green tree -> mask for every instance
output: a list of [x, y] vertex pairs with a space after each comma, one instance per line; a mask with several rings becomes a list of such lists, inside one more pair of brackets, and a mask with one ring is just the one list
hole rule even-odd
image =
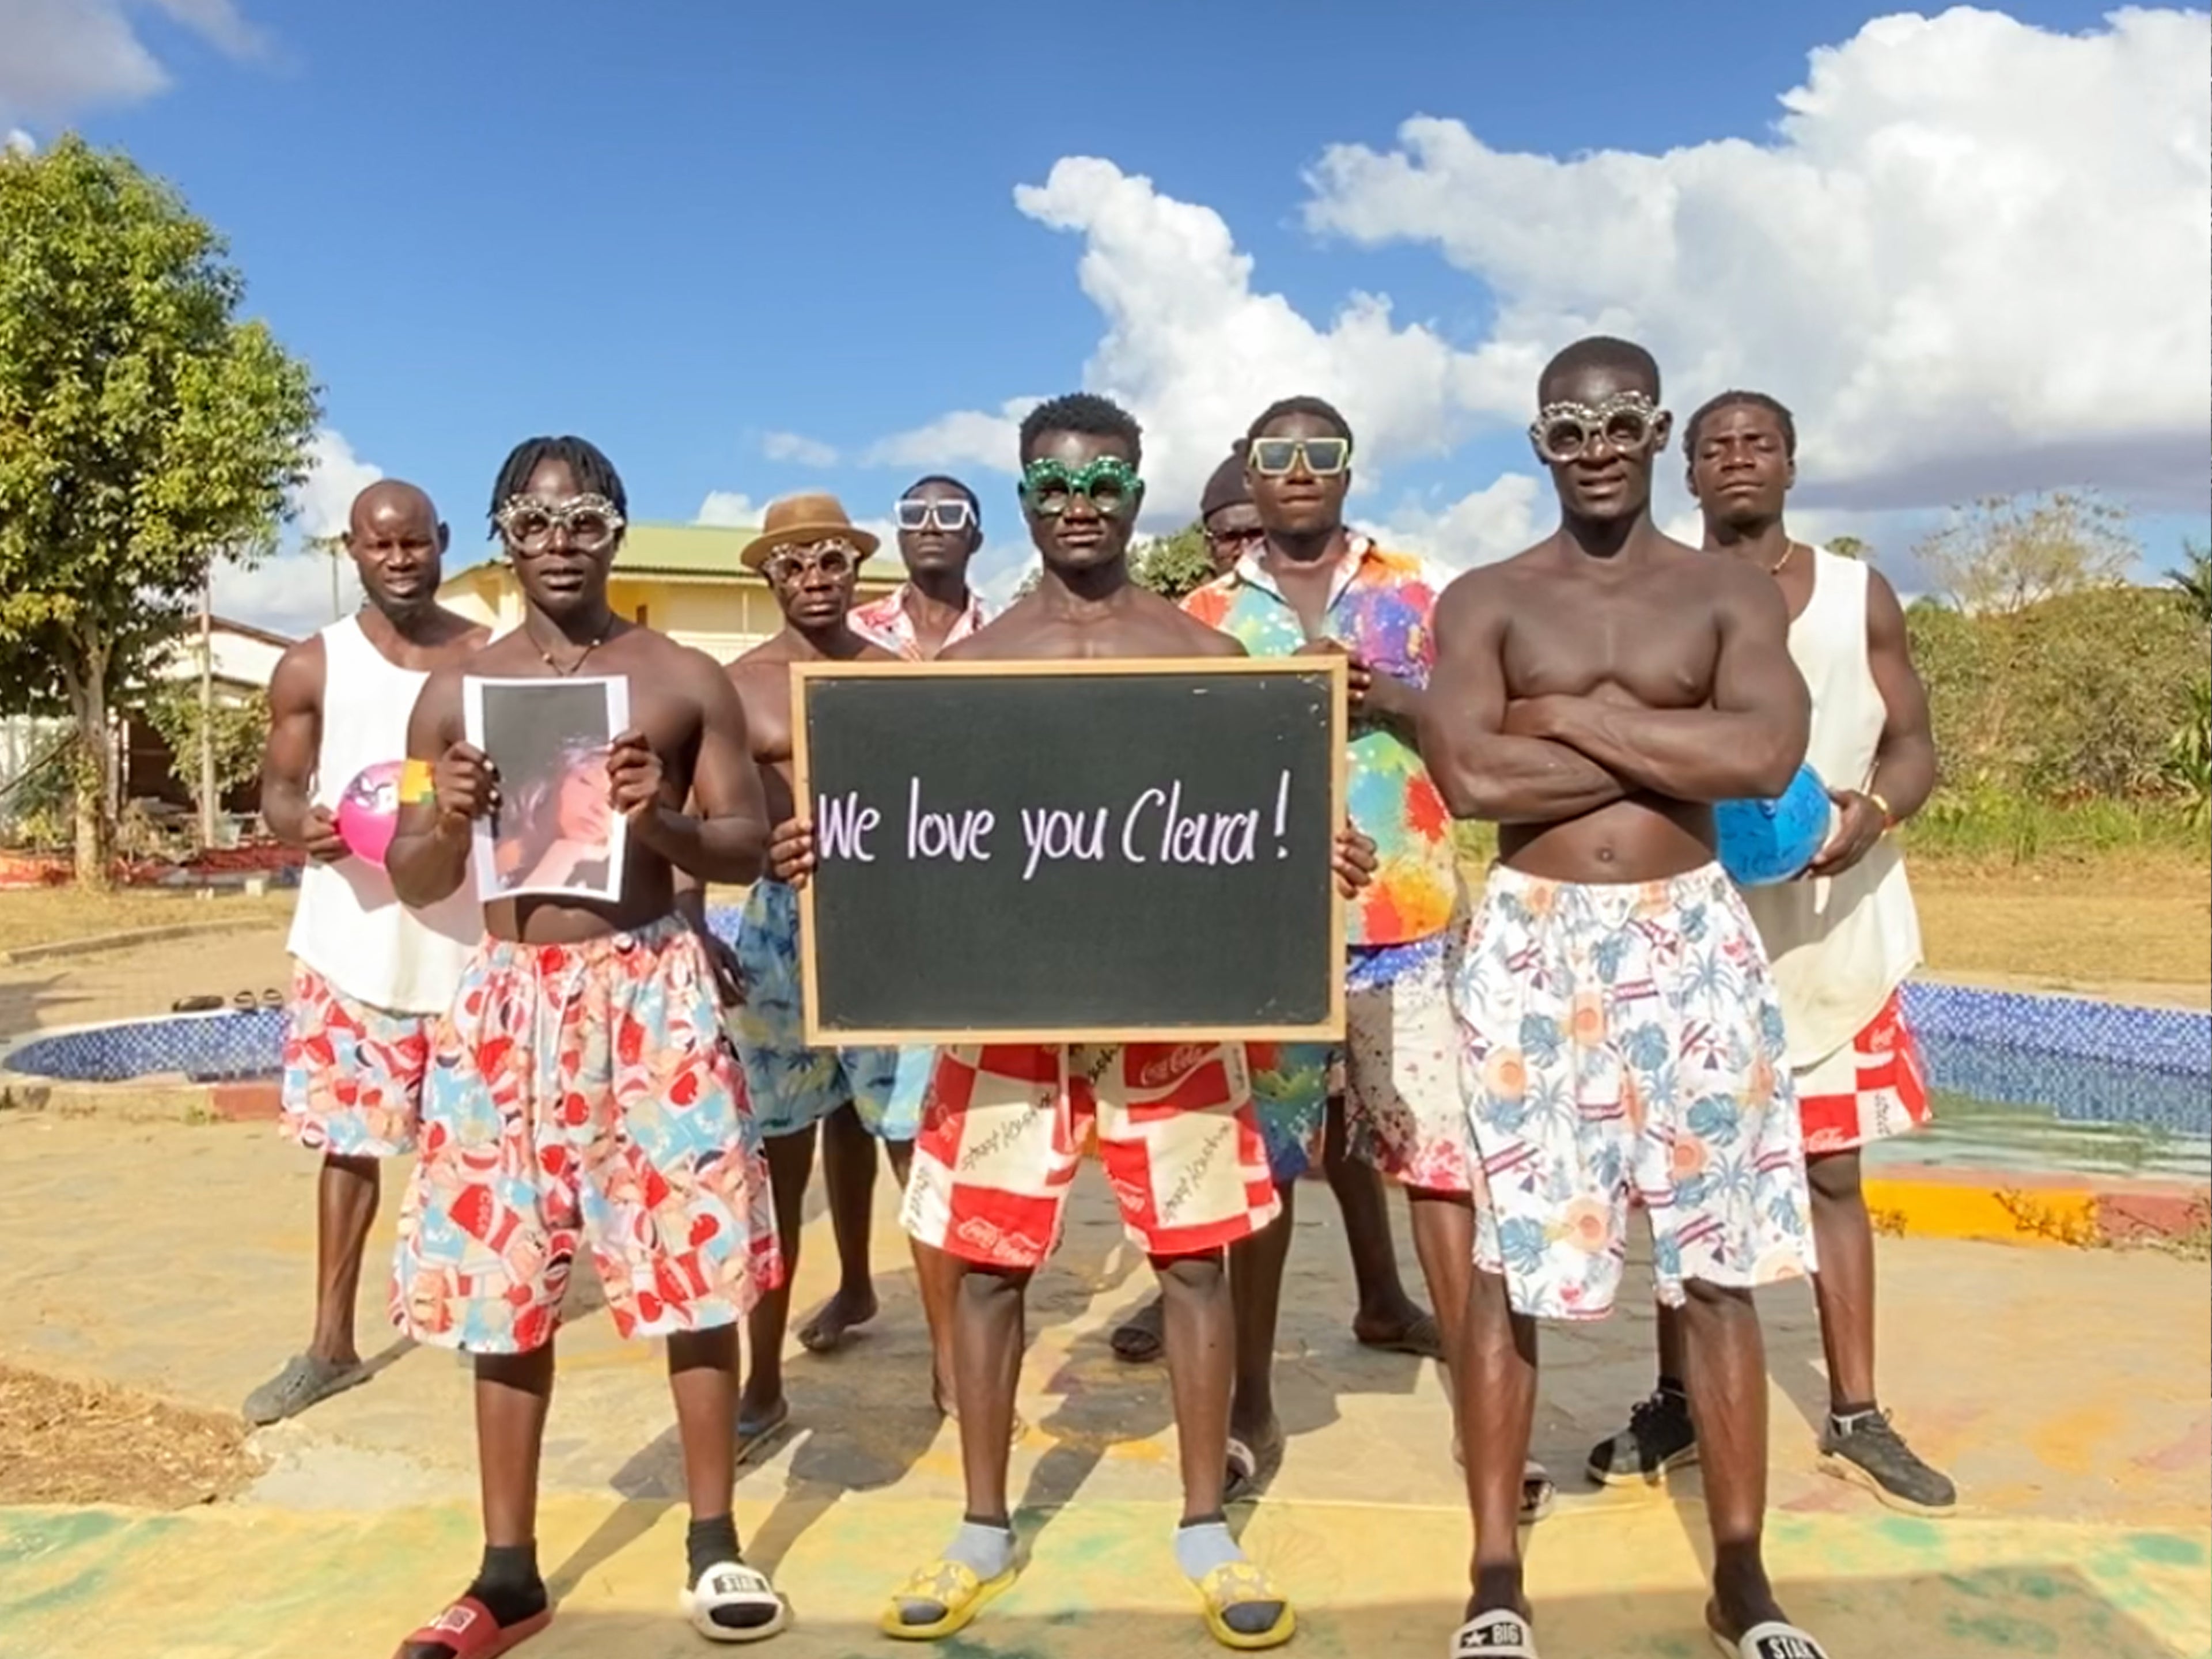
[[1200, 523], [1197, 520], [1169, 536], [1152, 539], [1133, 550], [1131, 564], [1133, 576], [1139, 584], [1172, 601], [1177, 601], [1215, 577], [1214, 569]]
[[69, 137], [39, 154], [0, 154], [0, 705], [15, 710], [64, 706], [79, 731], [76, 822], [76, 877], [82, 885], [105, 884], [112, 826], [109, 708], [121, 688], [146, 681], [150, 656], [175, 638], [215, 557], [250, 563], [270, 550], [291, 490], [306, 478], [319, 403], [309, 372], [258, 322], [239, 318], [245, 285], [222, 241], [172, 189], [123, 156]]
[[[1141, 586], [1172, 601], [1178, 601], [1213, 577], [1214, 572], [1200, 521], [1195, 521], [1169, 536], [1154, 538], [1138, 543], [1131, 550], [1129, 563], [1132, 577]], [[1013, 599], [1019, 599], [1035, 591], [1041, 574], [1034, 564], [1014, 589]]]
[[2201, 622], [2212, 623], [2212, 548], [2192, 542], [2185, 544], [2183, 567], [2169, 574], [2168, 584], [2190, 615]]
[[[270, 724], [266, 696], [257, 690], [239, 702], [216, 701], [206, 728], [211, 738], [218, 798], [252, 778], [258, 770]], [[171, 773], [199, 806], [203, 711], [198, 683], [164, 679], [143, 702], [142, 711], [171, 750]]]
[[1862, 538], [1846, 534], [1832, 537], [1824, 544], [1828, 550], [1840, 556], [1863, 561], [1870, 561], [1875, 550]]
[[1915, 549], [1918, 562], [1964, 609], [1976, 614], [2018, 612], [2043, 600], [2123, 582], [2140, 551], [2124, 509], [2091, 493], [2061, 490], [2031, 496], [1990, 497], [1954, 512], [1948, 523]]

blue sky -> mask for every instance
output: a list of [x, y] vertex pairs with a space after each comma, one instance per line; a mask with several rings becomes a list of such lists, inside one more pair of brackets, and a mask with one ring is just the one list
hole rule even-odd
[[[1146, 0], [1089, 16], [1010, 6], [485, 3], [278, 4], [277, 0], [0, 0], [0, 33], [28, 43], [0, 73], [0, 123], [40, 140], [72, 125], [173, 179], [230, 239], [251, 299], [326, 387], [329, 462], [307, 512], [321, 517], [374, 467], [429, 486], [474, 562], [489, 480], [509, 444], [535, 431], [578, 430], [614, 456], [641, 519], [744, 518], [787, 489], [830, 487], [872, 519], [916, 471], [945, 465], [984, 492], [994, 582], [1021, 562], [1011, 481], [1010, 402], [1087, 385], [1127, 396], [1147, 421], [1159, 526], [1187, 516], [1202, 476], [1251, 412], [1284, 392], [1333, 395], [1361, 428], [1361, 518], [1454, 562], [1500, 556], [1549, 522], [1522, 439], [1533, 364], [1583, 326], [1632, 331], [1659, 349], [1678, 410], [1734, 380], [1776, 390], [1805, 417], [1804, 528], [1866, 535], [1911, 582], [1906, 551], [1944, 503], [1992, 489], [2094, 483], [2135, 503], [2154, 565], [2204, 528], [2204, 14], [2108, 24], [2096, 5], [2038, 3], [1913, 21], [1832, 0], [1552, 8], [1397, 3], [1252, 9]], [[225, 605], [298, 627], [327, 611], [327, 580], [283, 566], [227, 586]]]

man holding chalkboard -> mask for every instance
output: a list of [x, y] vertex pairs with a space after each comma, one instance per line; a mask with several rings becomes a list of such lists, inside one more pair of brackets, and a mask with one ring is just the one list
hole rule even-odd
[[680, 1601], [695, 1628], [714, 1641], [751, 1641], [780, 1629], [787, 1611], [767, 1577], [743, 1562], [732, 1514], [737, 1324], [781, 1275], [768, 1178], [739, 1072], [722, 1038], [714, 971], [696, 931], [677, 910], [675, 870], [704, 883], [747, 883], [759, 873], [768, 824], [738, 700], [720, 664], [611, 612], [606, 586], [626, 516], [623, 482], [605, 455], [580, 438], [544, 438], [517, 447], [495, 483], [490, 514], [526, 605], [520, 624], [460, 665], [439, 668], [422, 690], [409, 724], [408, 757], [432, 766], [434, 796], [405, 803], [386, 864], [400, 898], [422, 908], [461, 887], [478, 820], [496, 810], [502, 781], [465, 732], [465, 677], [562, 684], [586, 670], [627, 680], [631, 721], [602, 762], [607, 805], [628, 821], [619, 896], [508, 897], [484, 906], [488, 936], [466, 963], [451, 1012], [439, 1024], [422, 1108], [422, 1152], [401, 1217], [393, 1296], [394, 1319], [414, 1340], [473, 1354], [485, 1553], [469, 1589], [404, 1643], [398, 1659], [441, 1659], [503, 1652], [547, 1625], [553, 1613], [536, 1553], [537, 1475], [554, 1377], [554, 1340], [575, 1253], [588, 1246], [619, 1335], [665, 1339], [691, 1516]]
[[[1417, 749], [1417, 726], [1433, 660], [1432, 613], [1444, 580], [1420, 559], [1383, 550], [1343, 524], [1353, 447], [1350, 424], [1332, 404], [1313, 397], [1279, 401], [1254, 421], [1244, 448], [1248, 481], [1266, 538], [1221, 578], [1188, 597], [1185, 610], [1237, 639], [1256, 657], [1339, 653], [1351, 658], [1350, 813], [1378, 847], [1378, 873], [1347, 917], [1344, 1132], [1351, 1150], [1407, 1188], [1417, 1248], [1443, 1328], [1442, 1354], [1454, 1354], [1473, 1253], [1466, 1106], [1451, 991], [1467, 905], [1445, 807]], [[1279, 1456], [1283, 1437], [1272, 1394], [1276, 1315], [1290, 1244], [1293, 1182], [1321, 1152], [1328, 1101], [1325, 1079], [1338, 1055], [1323, 1044], [1281, 1044], [1254, 1081], [1285, 1217], [1237, 1252], [1234, 1266], [1240, 1356], [1231, 1449], [1236, 1474], [1249, 1480]], [[1540, 1519], [1553, 1498], [1549, 1477], [1534, 1463], [1526, 1471], [1523, 1518]]]
[[[884, 1142], [902, 1186], [907, 1178], [933, 1051], [927, 1047], [811, 1048], [805, 1043], [799, 901], [794, 889], [769, 877], [753, 884], [736, 939], [738, 1000], [730, 1022], [769, 1158], [786, 1273], [784, 1285], [763, 1297], [749, 1320], [751, 1369], [738, 1405], [739, 1457], [775, 1437], [789, 1419], [781, 1362], [818, 1123], [842, 1279], [838, 1291], [799, 1334], [809, 1351], [829, 1352], [878, 1311], [869, 1261], [876, 1138]], [[728, 672], [746, 710], [748, 736], [773, 823], [793, 817], [793, 662], [890, 660], [894, 654], [848, 625], [860, 563], [877, 549], [875, 536], [854, 526], [834, 495], [801, 495], [772, 503], [741, 560], [765, 578], [786, 621], [780, 634], [730, 664]], [[917, 1270], [933, 1337], [939, 1395], [949, 1391], [951, 1276], [943, 1257], [916, 1242]], [[860, 1140], [831, 1164], [832, 1135]]]
[[[1271, 1647], [1290, 1639], [1295, 1623], [1286, 1601], [1229, 1534], [1223, 1510], [1233, 1331], [1223, 1252], [1272, 1220], [1279, 1207], [1256, 1125], [1240, 1044], [1151, 1042], [1100, 1048], [1018, 1044], [946, 1048], [932, 1082], [902, 1218], [909, 1231], [963, 1263], [953, 1335], [968, 1516], [942, 1556], [909, 1577], [884, 1612], [881, 1628], [899, 1639], [940, 1639], [963, 1629], [1015, 1579], [1006, 1473], [1028, 1281], [1053, 1249], [1085, 1133], [1093, 1128], [1124, 1218], [1161, 1275], [1185, 1498], [1176, 1560], [1200, 1595], [1209, 1631], [1228, 1647]], [[1243, 648], [1132, 581], [1126, 556], [1142, 495], [1139, 428], [1128, 413], [1097, 396], [1076, 393], [1039, 406], [1023, 422], [1021, 498], [1042, 566], [1037, 587], [944, 659], [998, 661], [1237, 657]], [[777, 830], [770, 861], [779, 877], [803, 881], [816, 862], [811, 825], [797, 821]], [[1369, 867], [1364, 842], [1346, 833], [1334, 856], [1340, 885], [1356, 887]]]
[[1475, 1534], [1471, 1594], [1455, 1651], [1533, 1656], [1516, 1511], [1535, 1399], [1537, 1320], [1601, 1318], [1617, 1296], [1632, 1202], [1650, 1213], [1658, 1297], [1682, 1310], [1688, 1385], [1715, 1548], [1708, 1626], [1723, 1648], [1746, 1659], [1820, 1659], [1822, 1649], [1783, 1615], [1762, 1561], [1768, 1389], [1753, 1287], [1810, 1273], [1814, 1255], [1801, 1135], [1775, 988], [1753, 919], [1717, 860], [1713, 802], [1781, 793], [1807, 752], [1809, 698], [1787, 649], [1787, 607], [1765, 572], [1675, 544], [1651, 522], [1651, 474], [1671, 425], [1650, 354], [1625, 341], [1597, 337], [1567, 347], [1543, 371], [1531, 439], [1561, 501], [1560, 528], [1527, 552], [1458, 578], [1437, 607], [1437, 666], [1422, 722], [1422, 749], [1455, 814], [1500, 824], [1500, 853], [1468, 944], [1461, 990], [1478, 1172], [1475, 1257], [1460, 1389]]

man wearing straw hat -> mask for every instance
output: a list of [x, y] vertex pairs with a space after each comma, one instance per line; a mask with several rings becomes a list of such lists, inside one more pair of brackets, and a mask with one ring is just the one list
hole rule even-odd
[[[738, 1405], [739, 1459], [776, 1436], [790, 1417], [781, 1366], [806, 1189], [813, 1168], [817, 1126], [848, 1111], [889, 1147], [896, 1176], [904, 1182], [933, 1052], [927, 1047], [809, 1048], [805, 1038], [799, 903], [793, 888], [764, 874], [747, 896], [736, 945], [738, 1000], [727, 1018], [766, 1146], [787, 1274], [781, 1288], [762, 1297], [750, 1317], [750, 1370]], [[770, 504], [762, 532], [742, 550], [741, 561], [765, 579], [785, 620], [780, 633], [728, 665], [744, 710], [751, 749], [774, 823], [793, 817], [793, 724], [790, 665], [804, 661], [891, 660], [894, 653], [856, 633], [849, 623], [860, 564], [879, 546], [876, 536], [855, 526], [834, 495], [802, 493]], [[868, 1285], [867, 1236], [832, 1211], [843, 1279]], [[938, 1263], [918, 1260], [923, 1279]]]

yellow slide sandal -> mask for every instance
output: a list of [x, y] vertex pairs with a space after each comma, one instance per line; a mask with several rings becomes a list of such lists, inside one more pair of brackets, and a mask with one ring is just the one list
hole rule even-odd
[[[1018, 1575], [1012, 1568], [989, 1581], [983, 1581], [964, 1563], [942, 1559], [912, 1574], [894, 1595], [879, 1620], [879, 1630], [895, 1640], [939, 1641], [963, 1630], [988, 1605], [1015, 1583]], [[942, 1616], [927, 1622], [912, 1622], [905, 1617], [908, 1608], [919, 1607], [942, 1607]]]
[[[1289, 1642], [1296, 1631], [1296, 1617], [1286, 1599], [1261, 1568], [1248, 1561], [1234, 1561], [1212, 1569], [1201, 1578], [1192, 1582], [1200, 1598], [1208, 1630], [1218, 1644], [1245, 1652], [1271, 1649]], [[1272, 1604], [1280, 1609], [1273, 1625], [1256, 1632], [1241, 1630], [1229, 1621], [1228, 1613], [1237, 1608]]]

